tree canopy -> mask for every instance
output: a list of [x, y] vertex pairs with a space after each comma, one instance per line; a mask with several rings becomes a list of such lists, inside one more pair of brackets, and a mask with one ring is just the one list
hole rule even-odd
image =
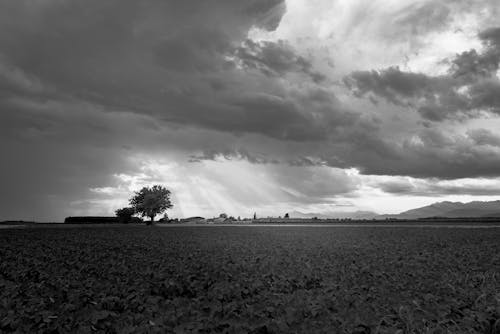
[[132, 221], [132, 217], [135, 213], [135, 212], [134, 208], [130, 207], [124, 207], [126, 208], [117, 209], [115, 212], [116, 215], [121, 223], [129, 223]]
[[153, 223], [155, 215], [160, 214], [168, 209], [174, 207], [170, 200], [171, 191], [160, 185], [155, 185], [151, 187], [144, 187], [139, 191], [135, 192], [134, 196], [130, 199], [129, 203], [134, 209], [136, 213], [140, 214], [144, 217], [149, 217]]

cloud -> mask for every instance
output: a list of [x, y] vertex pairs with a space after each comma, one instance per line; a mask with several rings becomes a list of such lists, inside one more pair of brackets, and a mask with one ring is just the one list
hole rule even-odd
[[208, 160], [214, 161], [223, 160], [235, 160], [239, 161], [244, 160], [254, 164], [276, 164], [280, 162], [275, 159], [265, 156], [267, 155], [249, 153], [246, 149], [227, 149], [223, 150], [219, 149], [220, 150], [206, 150], [200, 155], [192, 155], [189, 160], [189, 162], [200, 162]]
[[402, 196], [420, 196], [424, 197], [429, 196], [467, 195], [472, 196], [500, 196], [500, 180], [497, 178], [487, 178], [473, 179], [467, 178], [451, 180], [442, 180], [434, 178], [426, 179], [419, 179], [404, 177], [400, 177], [390, 180], [377, 178], [372, 176], [372, 180], [368, 182], [372, 186], [386, 193], [394, 194]]
[[[305, 90], [315, 90], [314, 85], [324, 80], [306, 57], [301, 55], [286, 41], [253, 41], [247, 38], [248, 30], [256, 27], [271, 30], [276, 28], [286, 8], [283, 1], [228, 1], [199, 4], [195, 2], [155, 1], [140, 3], [132, 1], [102, 3], [90, 2], [83, 7], [79, 4], [64, 5], [56, 1], [48, 1], [31, 8], [20, 1], [17, 5], [8, 5], [10, 11], [16, 13], [16, 20], [4, 13], [1, 37], [4, 68], [9, 77], [1, 83], [15, 94], [28, 95], [27, 89], [44, 89], [44, 99], [77, 99], [105, 107], [103, 111], [123, 111], [152, 116], [162, 122], [236, 133], [256, 133], [284, 140], [317, 140], [325, 137], [330, 125], [302, 110], [304, 102], [297, 94], [295, 74], [306, 76]], [[329, 110], [341, 117], [346, 113], [332, 96]], [[331, 116], [323, 112], [322, 118], [336, 118]], [[25, 85], [21, 92], [19, 85]], [[290, 80], [282, 81], [290, 75]]]
[[[409, 31], [407, 32], [413, 35], [420, 35], [442, 29], [448, 25], [451, 17], [452, 8], [444, 2], [415, 2], [399, 10], [394, 17], [394, 23], [399, 27]], [[401, 35], [400, 31], [393, 31], [394, 35]]]
[[476, 145], [486, 145], [496, 147], [500, 147], [500, 136], [495, 134], [488, 130], [484, 129], [472, 129], [468, 131], [468, 136], [473, 140]]
[[492, 28], [481, 32], [478, 36], [483, 42], [485, 50], [479, 54], [475, 49], [461, 53], [451, 60], [447, 75], [433, 76], [422, 73], [406, 72], [397, 67], [392, 67], [378, 71], [356, 71], [345, 77], [344, 82], [354, 95], [361, 98], [366, 96], [375, 101], [380, 98], [399, 106], [406, 106], [418, 112], [424, 119], [437, 122], [448, 119], [473, 118], [478, 117], [479, 112], [483, 111], [495, 114], [500, 114], [500, 78], [496, 75], [500, 65], [500, 45], [498, 41], [498, 34], [499, 28]]
[[485, 30], [479, 33], [479, 38], [495, 46], [500, 46], [500, 28], [496, 27], [494, 27]]
[[477, 176], [494, 176], [499, 175], [495, 167], [500, 161], [500, 151], [496, 148], [490, 146], [478, 145], [473, 139], [466, 135], [458, 134], [445, 134], [440, 129], [434, 128], [428, 128], [409, 138], [402, 143], [400, 154], [400, 160], [398, 168], [400, 175], [409, 175], [419, 177], [437, 177], [447, 179], [459, 178]]
[[402, 181], [392, 180], [387, 182], [383, 182], [377, 185], [378, 188], [384, 192], [388, 193], [397, 194], [411, 194], [415, 192], [415, 186], [409, 182], [407, 181]]
[[[208, 94], [212, 92], [197, 75], [202, 72], [209, 76], [230, 80], [231, 63], [224, 58], [235, 50], [246, 37], [247, 31], [255, 25], [265, 29], [274, 29], [285, 9], [283, 1], [248, 1], [212, 1], [201, 4], [193, 1], [150, 1], [139, 3], [132, 1], [111, 1], [104, 4], [98, 1], [91, 1], [85, 4], [62, 4], [58, 1], [45, 1], [35, 5], [28, 5], [20, 1], [15, 4], [4, 4], [1, 21], [2, 60], [10, 66], [20, 69], [26, 76], [36, 78], [41, 84], [53, 87], [58, 93], [80, 98], [96, 103], [137, 112], [165, 116], [170, 119], [182, 121], [182, 114], [176, 110], [185, 108], [187, 103], [185, 93]], [[191, 109], [200, 107], [194, 103], [188, 105]]]
[[231, 41], [230, 37], [223, 32], [198, 28], [174, 35], [159, 41], [153, 50], [157, 62], [165, 69], [176, 72], [193, 72], [204, 73], [212, 71], [219, 71], [232, 66], [231, 62], [225, 59], [224, 55], [232, 51]]
[[257, 42], [247, 39], [236, 51], [234, 56], [238, 65], [250, 70], [257, 70], [268, 76], [282, 76], [292, 72], [302, 73], [309, 77], [315, 82], [320, 82], [325, 80], [325, 76], [313, 70], [311, 62], [301, 56], [297, 55], [289, 43], [282, 40], [275, 42], [267, 41]]
[[358, 97], [363, 97], [369, 93], [373, 93], [376, 97], [381, 97], [394, 104], [404, 106], [411, 105], [411, 102], [406, 100], [409, 98], [416, 98], [432, 94], [438, 85], [438, 80], [431, 78], [424, 74], [418, 73], [403, 72], [397, 67], [391, 67], [381, 71], [356, 71], [344, 78], [344, 82], [347, 86]]

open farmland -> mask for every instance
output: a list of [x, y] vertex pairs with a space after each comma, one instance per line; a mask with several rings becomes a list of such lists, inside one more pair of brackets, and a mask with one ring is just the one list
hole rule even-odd
[[479, 229], [457, 228], [381, 227], [304, 227], [282, 226], [168, 227], [120, 226], [122, 227], [32, 228], [0, 231], [0, 332], [163, 333], [235, 333], [500, 333], [500, 228]]

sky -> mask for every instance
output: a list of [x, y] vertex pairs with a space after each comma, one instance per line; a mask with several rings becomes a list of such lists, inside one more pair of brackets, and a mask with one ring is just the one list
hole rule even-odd
[[126, 206], [131, 195], [142, 187], [161, 184], [171, 190], [174, 208], [167, 213], [172, 217], [217, 216], [222, 212], [236, 216], [276, 216], [295, 211], [332, 215], [360, 211], [395, 213], [440, 201], [496, 200], [500, 198], [500, 3], [496, 0], [306, 0], [139, 0], [9, 0], [0, 2], [0, 219], [59, 221], [70, 215], [113, 215], [114, 210]]

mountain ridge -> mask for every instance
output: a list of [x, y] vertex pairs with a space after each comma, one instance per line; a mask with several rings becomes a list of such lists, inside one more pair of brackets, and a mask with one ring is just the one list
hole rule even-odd
[[457, 218], [488, 217], [500, 217], [500, 200], [494, 201], [475, 201], [463, 203], [461, 202], [454, 202], [448, 201], [438, 202], [418, 208], [405, 211], [398, 214], [381, 215], [376, 218], [382, 219], [384, 218], [407, 219], [416, 219], [434, 217]]
[[429, 205], [405, 211], [398, 214], [379, 214], [369, 211], [341, 212], [332, 212], [317, 213], [311, 212], [293, 211], [289, 213], [291, 218], [298, 218], [309, 219], [313, 218], [326, 219], [344, 219], [348, 218], [353, 219], [417, 219], [437, 217], [448, 218], [470, 218], [493, 217], [500, 217], [500, 200], [494, 201], [484, 201], [458, 202], [446, 201], [436, 202]]

